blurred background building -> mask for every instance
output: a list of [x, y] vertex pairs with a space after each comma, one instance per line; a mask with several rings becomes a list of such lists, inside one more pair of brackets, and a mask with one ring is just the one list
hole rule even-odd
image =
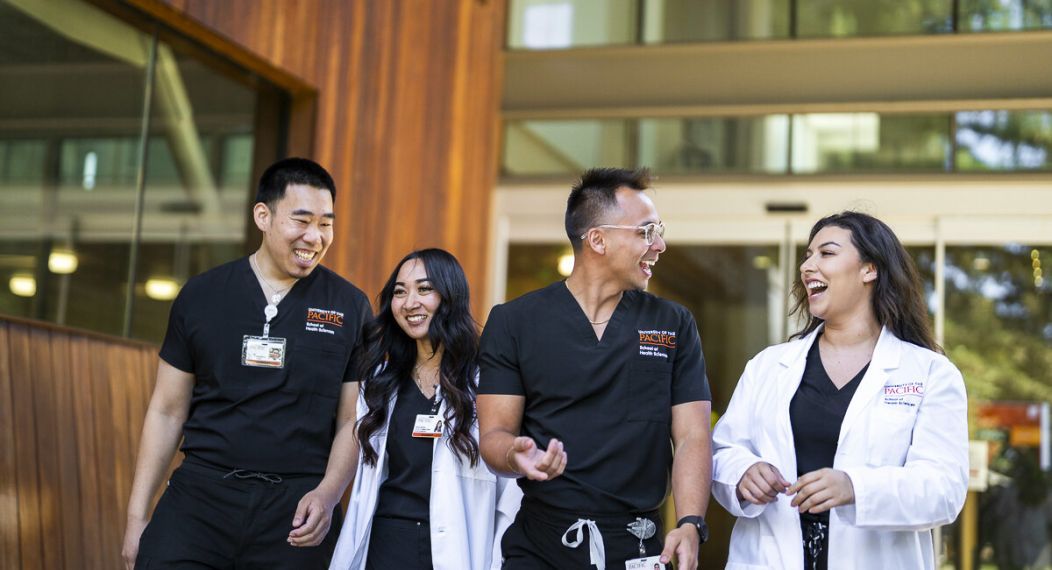
[[[851, 207], [885, 219], [908, 245], [923, 273], [937, 339], [965, 375], [971, 400], [974, 488], [962, 518], [939, 532], [941, 563], [948, 568], [1052, 568], [1050, 405], [1052, 383], [1052, 0], [345, 0], [212, 2], [195, 0], [0, 0], [0, 567], [110, 568], [116, 558], [135, 447], [170, 302], [188, 277], [253, 250], [259, 239], [248, 223], [254, 181], [265, 166], [280, 156], [307, 155], [330, 167], [338, 183], [337, 237], [325, 263], [374, 295], [390, 266], [412, 247], [443, 246], [461, 258], [472, 282], [480, 322], [491, 305], [562, 278], [574, 263], [561, 226], [566, 193], [579, 172], [591, 166], [649, 166], [658, 177], [655, 201], [669, 228], [669, 248], [656, 268], [651, 289], [692, 309], [701, 329], [717, 413], [722, 412], [747, 359], [796, 329], [786, 297], [812, 222], [823, 215]], [[732, 521], [712, 503], [713, 538], [701, 557], [708, 567], [721, 567]]]

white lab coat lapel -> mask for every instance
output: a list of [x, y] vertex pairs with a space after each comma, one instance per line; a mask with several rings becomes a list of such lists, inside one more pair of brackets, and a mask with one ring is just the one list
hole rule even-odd
[[821, 327], [803, 338], [783, 354], [779, 361], [781, 368], [777, 382], [778, 390], [776, 407], [778, 432], [774, 447], [777, 454], [777, 461], [776, 465], [789, 480], [796, 480], [797, 462], [789, 409], [791, 401], [799, 387], [806, 364], [807, 355]]
[[896, 369], [899, 365], [902, 341], [898, 339], [884, 327], [881, 332], [869, 366], [853, 396], [844, 417], [838, 439], [838, 448], [842, 448], [845, 436], [863, 414], [868, 406], [872, 405], [876, 397], [886, 384], [890, 371]]

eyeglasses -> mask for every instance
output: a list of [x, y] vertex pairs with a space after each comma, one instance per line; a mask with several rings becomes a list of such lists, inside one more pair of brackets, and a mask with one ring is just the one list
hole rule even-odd
[[[664, 237], [666, 226], [662, 223], [650, 223], [642, 226], [614, 225], [606, 224], [595, 226], [589, 229], [617, 229], [634, 230], [640, 232], [647, 245], [652, 245], [657, 236]], [[587, 235], [587, 231], [579, 237], [584, 240]]]

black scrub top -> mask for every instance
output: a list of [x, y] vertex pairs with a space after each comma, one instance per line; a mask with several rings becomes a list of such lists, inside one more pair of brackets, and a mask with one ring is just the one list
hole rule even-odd
[[553, 437], [564, 442], [569, 461], [564, 474], [552, 481], [540, 482], [518, 479], [525, 496], [548, 506], [583, 513], [605, 514], [649, 511], [659, 506], [666, 494], [673, 454], [671, 444], [671, 407], [682, 403], [711, 400], [697, 327], [691, 314], [681, 306], [641, 291], [625, 291], [599, 342], [586, 316], [562, 281], [493, 308], [482, 336], [479, 394], [524, 395], [525, 403], [521, 434], [532, 438], [544, 449]]
[[429, 522], [431, 478], [435, 438], [414, 438], [412, 434], [417, 414], [438, 414], [435, 398], [427, 399], [411, 379], [401, 381], [387, 431], [386, 446], [388, 475], [381, 487], [375, 516], [405, 519], [425, 523]]
[[224, 264], [189, 280], [173, 304], [160, 356], [167, 363], [195, 377], [189, 414], [183, 430], [185, 460], [224, 469], [242, 469], [287, 475], [324, 475], [335, 430], [335, 417], [343, 383], [355, 380], [349, 361], [353, 349], [360, 341], [362, 324], [372, 316], [368, 300], [360, 290], [325, 267], [317, 266], [309, 276], [296, 282], [278, 306], [278, 313], [271, 322], [269, 337], [286, 338], [285, 367], [278, 369], [242, 365], [242, 349], [245, 335], [262, 336], [265, 321], [264, 310], [267, 300], [246, 257]]
[[790, 404], [790, 418], [797, 461], [797, 477], [822, 468], [833, 468], [841, 426], [849, 404], [869, 365], [864, 366], [848, 383], [838, 390], [824, 368], [821, 360], [818, 337], [816, 337], [808, 353], [804, 372], [799, 387]]

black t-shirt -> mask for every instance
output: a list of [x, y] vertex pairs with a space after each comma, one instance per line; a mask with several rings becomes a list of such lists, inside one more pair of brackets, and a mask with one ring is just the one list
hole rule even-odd
[[412, 434], [417, 414], [432, 414], [433, 407], [436, 415], [435, 399], [426, 399], [411, 379], [404, 379], [399, 388], [395, 405], [390, 418], [386, 442], [388, 476], [381, 487], [375, 516], [399, 518], [428, 523], [430, 516], [430, 499], [431, 477], [435, 439], [429, 438], [414, 438]]
[[243, 336], [262, 336], [265, 321], [264, 310], [267, 301], [247, 258], [241, 258], [198, 275], [187, 282], [173, 304], [160, 357], [176, 368], [196, 376], [189, 413], [183, 431], [185, 460], [223, 468], [234, 468], [289, 475], [323, 475], [334, 435], [336, 412], [343, 382], [354, 380], [349, 362], [352, 349], [359, 343], [363, 323], [372, 316], [368, 300], [360, 290], [325, 267], [318, 266], [308, 277], [299, 280], [284, 297], [270, 326], [269, 336], [287, 339], [284, 368], [262, 368], [242, 365]]
[[868, 364], [844, 386], [838, 390], [824, 368], [821, 360], [818, 337], [816, 338], [808, 354], [800, 385], [790, 404], [790, 418], [797, 461], [797, 477], [822, 468], [833, 467], [841, 426], [849, 404], [867, 369]]
[[649, 511], [657, 507], [665, 497], [673, 455], [671, 444], [671, 406], [711, 399], [696, 323], [684, 307], [641, 291], [625, 291], [599, 343], [585, 314], [562, 281], [493, 308], [482, 336], [479, 394], [524, 395], [525, 405], [521, 434], [532, 438], [544, 449], [552, 438], [563, 440], [568, 458], [566, 470], [559, 478], [545, 482], [518, 479], [525, 496], [552, 507], [597, 514]]

